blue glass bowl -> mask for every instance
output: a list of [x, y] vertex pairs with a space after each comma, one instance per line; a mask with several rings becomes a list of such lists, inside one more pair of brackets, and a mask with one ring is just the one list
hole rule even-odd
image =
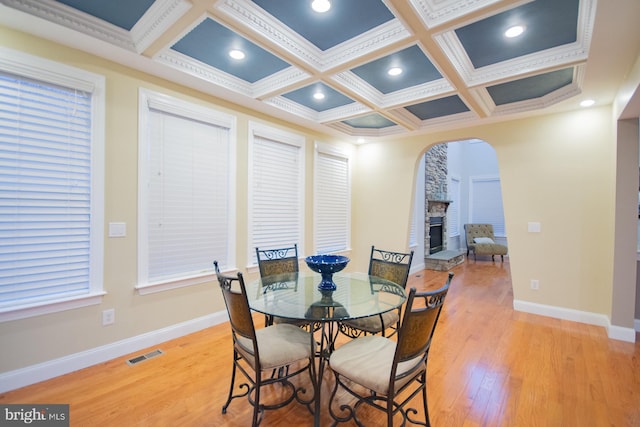
[[332, 279], [333, 274], [344, 269], [350, 260], [348, 257], [339, 255], [314, 255], [306, 257], [305, 261], [310, 269], [321, 274], [322, 280], [318, 286], [318, 289], [325, 291], [327, 290], [331, 291], [337, 288]]

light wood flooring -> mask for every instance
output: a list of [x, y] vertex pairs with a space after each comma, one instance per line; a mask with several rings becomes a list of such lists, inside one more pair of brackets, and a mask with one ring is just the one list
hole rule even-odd
[[[437, 427], [508, 426], [594, 427], [605, 426], [627, 427], [640, 426], [640, 345], [608, 339], [605, 330], [600, 327], [543, 317], [514, 311], [508, 260], [502, 263], [489, 260], [466, 261], [452, 270], [455, 275], [433, 342], [428, 368], [428, 394], [432, 425]], [[125, 360], [143, 351], [44, 382], [0, 395], [0, 403], [70, 403], [71, 426], [248, 426], [251, 418], [250, 406], [245, 399], [235, 399], [224, 416], [220, 409], [226, 398], [230, 379], [232, 352], [229, 325], [225, 323], [148, 349], [160, 348], [166, 354], [132, 366], [126, 365]], [[293, 403], [287, 407], [266, 413], [261, 426], [312, 426], [312, 417], [306, 407]], [[447, 273], [425, 270], [410, 277], [408, 286], [423, 289], [435, 289], [444, 283]], [[366, 425], [384, 425], [384, 417], [372, 409]], [[326, 372], [322, 395], [328, 395], [333, 381], [331, 373]], [[324, 410], [321, 425], [330, 425], [329, 414]]]

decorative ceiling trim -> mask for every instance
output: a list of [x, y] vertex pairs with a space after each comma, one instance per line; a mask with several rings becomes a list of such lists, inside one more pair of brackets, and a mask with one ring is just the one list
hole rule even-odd
[[284, 97], [280, 96], [275, 97], [264, 100], [265, 103], [302, 118], [318, 123], [318, 112], [307, 107], [292, 101]]
[[370, 113], [372, 110], [368, 107], [360, 103], [354, 102], [347, 105], [320, 112], [318, 112], [281, 96], [278, 96], [264, 100], [264, 102], [270, 105], [278, 108], [289, 113], [317, 123], [324, 123], [342, 120], [346, 117], [350, 118], [354, 116]]
[[377, 90], [366, 82], [358, 77], [356, 74], [350, 71], [345, 71], [331, 77], [331, 80], [337, 84], [344, 87], [357, 94], [363, 99], [372, 104], [379, 105], [382, 101], [382, 94]]
[[21, 11], [82, 33], [109, 43], [132, 52], [138, 52], [129, 32], [78, 10], [50, 0], [3, 0], [3, 4]]
[[386, 136], [393, 136], [401, 134], [406, 131], [400, 126], [390, 126], [382, 129], [362, 128], [355, 128], [343, 122], [328, 123], [327, 126], [349, 136], [366, 137], [372, 138]]
[[314, 45], [250, 2], [239, 2], [235, 0], [226, 0], [217, 5], [217, 9], [251, 33], [255, 34], [284, 50], [309, 66], [321, 72], [325, 72], [366, 55], [370, 55], [372, 51], [378, 50], [411, 37], [411, 35], [398, 19], [394, 19], [325, 51], [321, 50]]
[[156, 0], [150, 8], [134, 26], [130, 32], [136, 48], [137, 53], [141, 53], [146, 49], [167, 30], [192, 8], [191, 4], [185, 0]]
[[499, 2], [499, 0], [443, 0], [439, 1], [435, 0], [410, 0], [410, 3], [422, 21], [427, 27], [432, 28], [443, 24], [447, 22], [488, 6]]
[[[396, 17], [327, 50], [323, 51], [265, 11], [252, 0], [155, 0], [130, 32], [54, 0], [0, 0], [0, 5], [15, 9], [17, 17], [15, 28], [38, 35], [38, 23], [50, 22], [53, 40], [123, 64], [160, 75], [176, 76], [175, 69], [185, 74], [177, 81], [215, 94], [224, 93], [232, 100], [260, 109], [256, 100], [264, 103], [265, 111], [273, 112], [272, 106], [288, 114], [290, 121], [298, 123], [304, 120], [355, 136], [384, 136], [431, 129], [489, 118], [523, 113], [557, 104], [581, 93], [596, 15], [596, 0], [579, 0], [576, 42], [479, 68], [474, 68], [454, 29], [536, 0], [381, 0]], [[170, 48], [206, 19], [215, 21], [288, 63], [289, 67], [251, 83]], [[443, 77], [437, 80], [384, 94], [350, 70], [413, 45], [418, 45]], [[485, 87], [570, 67], [574, 70], [573, 83], [539, 98], [496, 106]], [[319, 112], [289, 99], [282, 95], [313, 84], [324, 84], [353, 100], [349, 104]], [[422, 121], [405, 107], [457, 94], [471, 111]], [[396, 124], [379, 129], [352, 127], [342, 122], [372, 113], [377, 113]], [[22, 14], [32, 16], [35, 26], [22, 23]], [[109, 44], [115, 49], [95, 49], [102, 42]], [[11, 14], [7, 13], [5, 19], [10, 27]], [[210, 49], [209, 40], [201, 45]], [[139, 55], [138, 62], [131, 53]], [[570, 109], [573, 104], [564, 103]]]
[[395, 19], [380, 25], [379, 26], [367, 32], [357, 36], [328, 50], [322, 55], [320, 71], [327, 71], [345, 64], [366, 55], [370, 55], [374, 52], [381, 50], [393, 44], [406, 40], [408, 45], [414, 43], [412, 35], [402, 24], [399, 20]]
[[309, 79], [311, 75], [295, 67], [289, 67], [262, 79], [253, 84], [252, 96], [255, 98], [264, 98], [272, 96], [276, 93], [288, 92], [292, 88]]
[[441, 127], [454, 125], [458, 125], [472, 121], [478, 118], [476, 114], [471, 111], [466, 111], [468, 112], [463, 112], [454, 114], [421, 121], [419, 128], [423, 130], [428, 129], [435, 127]]
[[391, 108], [402, 105], [413, 104], [426, 101], [430, 99], [440, 98], [453, 93], [454, 89], [446, 79], [442, 78], [437, 80], [410, 87], [381, 96], [381, 100], [379, 104], [382, 108]]
[[575, 96], [581, 93], [580, 88], [573, 83], [569, 85], [552, 92], [542, 97], [535, 99], [526, 100], [498, 106], [493, 111], [492, 116], [500, 116], [509, 115], [543, 109]]
[[358, 102], [355, 102], [344, 106], [338, 107], [319, 113], [318, 118], [319, 122], [324, 123], [342, 120], [346, 118], [350, 118], [357, 115], [361, 115], [369, 113], [373, 111], [372, 109]]
[[245, 31], [252, 33], [276, 45], [281, 49], [294, 56], [301, 61], [316, 69], [320, 69], [322, 65], [321, 51], [314, 45], [273, 18], [257, 6], [251, 2], [240, 2], [232, 0], [225, 0], [217, 4], [216, 8], [245, 29]]
[[586, 65], [580, 65], [575, 67], [573, 81], [572, 83], [549, 93], [541, 97], [533, 99], [525, 100], [497, 106], [494, 102], [489, 93], [484, 87], [471, 90], [472, 95], [481, 106], [486, 113], [491, 116], [501, 116], [526, 112], [538, 109], [544, 109], [580, 94], [582, 91], [582, 84], [586, 70]]
[[580, 62], [586, 61], [588, 54], [588, 48], [578, 41], [574, 43], [523, 56], [515, 59], [506, 61], [496, 64], [474, 69], [455, 33], [452, 31], [435, 37], [440, 46], [451, 59], [452, 63], [468, 87], [485, 85], [514, 80], [531, 73], [568, 66]]
[[167, 66], [223, 88], [230, 90], [248, 97], [253, 97], [253, 92], [252, 85], [239, 78], [232, 76], [175, 51], [169, 49], [158, 53], [153, 59], [158, 63]]

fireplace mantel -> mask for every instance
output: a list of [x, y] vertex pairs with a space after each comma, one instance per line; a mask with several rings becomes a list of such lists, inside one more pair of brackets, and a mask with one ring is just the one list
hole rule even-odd
[[452, 202], [451, 200], [435, 199], [427, 199], [427, 211], [430, 212], [434, 211], [434, 209], [438, 210], [438, 208], [442, 209], [443, 208], [445, 212], [447, 211], [449, 206]]

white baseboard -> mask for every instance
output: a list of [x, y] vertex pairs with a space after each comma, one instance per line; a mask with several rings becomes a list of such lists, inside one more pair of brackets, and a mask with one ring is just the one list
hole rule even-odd
[[[619, 340], [630, 342], [635, 342], [635, 338], [636, 334], [634, 329], [611, 325], [610, 320], [606, 315], [602, 314], [587, 312], [571, 309], [540, 304], [519, 300], [514, 300], [513, 304], [514, 310], [560, 319], [600, 326], [604, 327], [607, 331], [609, 338]], [[638, 328], [636, 323], [636, 325], [636, 331]]]
[[228, 320], [227, 311], [222, 311], [201, 317], [105, 345], [38, 364], [0, 374], [0, 393], [16, 389], [75, 371], [153, 346], [210, 327]]

